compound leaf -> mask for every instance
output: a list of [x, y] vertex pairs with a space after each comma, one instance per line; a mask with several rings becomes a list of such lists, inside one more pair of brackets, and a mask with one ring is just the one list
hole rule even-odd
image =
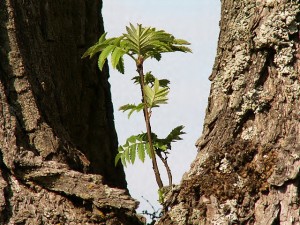
[[141, 103], [137, 105], [133, 104], [129, 104], [121, 106], [119, 109], [120, 110], [124, 112], [129, 110], [128, 117], [129, 119], [130, 117], [134, 111], [138, 112], [142, 110], [144, 108], [144, 104], [142, 103]]
[[155, 107], [159, 107], [160, 104], [167, 104], [167, 100], [168, 100], [167, 96], [169, 92], [169, 88], [167, 87], [161, 87], [159, 83], [159, 80], [155, 78], [154, 85], [152, 88], [148, 85], [146, 85], [144, 86], [144, 90], [145, 94], [147, 107], [151, 108]]
[[183, 139], [179, 136], [186, 133], [184, 131], [183, 133], [184, 126], [180, 125], [173, 129], [165, 139], [170, 143], [170, 142], [174, 142], [178, 140], [182, 140]]

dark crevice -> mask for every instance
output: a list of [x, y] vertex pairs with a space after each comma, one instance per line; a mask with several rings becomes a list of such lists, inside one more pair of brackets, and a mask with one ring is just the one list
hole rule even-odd
[[10, 201], [11, 197], [12, 199], [13, 192], [11, 188], [9, 176], [10, 175], [10, 171], [9, 170], [4, 163], [3, 158], [2, 152], [0, 150], [0, 161], [1, 175], [2, 177], [5, 181], [7, 185], [3, 190], [4, 191], [5, 205], [5, 206], [0, 215], [0, 220], [1, 224], [8, 224], [9, 221], [13, 213], [12, 212], [12, 207]]
[[279, 209], [279, 211], [276, 218], [274, 220], [271, 225], [280, 225], [280, 213], [281, 209], [280, 205], [278, 205]]
[[264, 50], [262, 49], [261, 48], [262, 52], [266, 52], [266, 61], [261, 69], [260, 74], [259, 72], [260, 76], [259, 79], [258, 79], [255, 81], [254, 86], [255, 88], [262, 87], [268, 78], [269, 76], [269, 70], [268, 72], [269, 67], [273, 64], [274, 60], [274, 55], [275, 57], [276, 51], [274, 49], [270, 48]]
[[297, 26], [298, 30], [299, 31], [291, 34], [287, 34], [289, 35], [289, 40], [296, 41], [294, 42], [299, 43], [300, 35], [300, 23], [299, 25], [300, 19], [300, 12], [298, 12], [296, 16], [296, 21], [293, 21], [295, 22], [289, 25], [292, 26]]
[[233, 133], [233, 137], [236, 138], [241, 132], [244, 127], [244, 125], [247, 121], [252, 120], [253, 122], [255, 118], [255, 114], [253, 110], [251, 109], [249, 109], [243, 116], [240, 121], [241, 122], [237, 123], [235, 129]]

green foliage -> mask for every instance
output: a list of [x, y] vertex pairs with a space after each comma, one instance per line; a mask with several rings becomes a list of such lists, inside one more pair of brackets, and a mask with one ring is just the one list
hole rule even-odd
[[119, 110], [124, 112], [129, 110], [128, 117], [129, 119], [131, 115], [134, 111], [138, 112], [141, 111], [144, 107], [144, 103], [141, 103], [137, 105], [133, 104], [127, 104], [120, 107]]
[[[145, 83], [146, 83], [144, 87], [145, 98], [145, 102], [146, 106], [150, 109], [155, 107], [159, 107], [160, 104], [167, 104], [169, 89], [168, 84], [170, 83], [169, 80], [165, 79], [158, 80], [158, 79], [154, 77], [151, 73], [147, 73], [145, 76]], [[133, 104], [127, 104], [120, 107], [119, 110], [124, 111], [122, 112], [128, 111], [128, 117], [129, 119], [132, 114], [132, 113], [136, 111], [137, 112], [141, 111], [144, 107], [144, 103], [141, 103], [137, 105]], [[134, 83], [139, 83], [139, 77], [133, 77]]]
[[163, 30], [156, 30], [156, 28], [148, 27], [142, 27], [141, 23], [135, 27], [131, 24], [125, 28], [127, 32], [119, 37], [112, 38], [106, 39], [106, 32], [101, 36], [98, 41], [83, 54], [82, 58], [89, 56], [90, 58], [101, 51], [101, 53], [99, 56], [98, 63], [99, 69], [102, 70], [105, 62], [109, 55], [111, 55], [111, 59], [112, 67], [116, 69], [124, 75], [124, 61], [123, 59], [124, 53], [132, 58], [138, 63], [138, 59], [141, 55], [144, 61], [148, 58], [154, 58], [159, 61], [162, 53], [179, 51], [182, 52], [191, 52], [191, 49], [186, 46], [191, 44], [186, 41], [181, 39], [177, 39], [171, 34], [167, 33]]
[[[147, 133], [140, 133], [142, 134], [134, 135], [130, 136], [126, 141], [126, 143], [118, 148], [118, 153], [115, 159], [116, 166], [120, 159], [122, 163], [125, 167], [129, 163], [134, 164], [136, 157], [136, 153], [139, 159], [143, 162], [145, 161], [145, 156], [148, 155], [150, 159], [151, 157], [149, 143]], [[155, 133], [151, 133], [152, 141], [155, 151], [162, 151], [168, 153], [171, 148], [171, 143], [182, 139], [180, 135], [185, 134], [183, 131], [184, 126], [180, 125], [172, 130], [167, 136], [167, 137], [163, 139], [159, 139]]]
[[165, 139], [166, 142], [169, 143], [174, 142], [178, 140], [182, 140], [183, 139], [179, 136], [186, 133], [184, 131], [183, 133], [184, 126], [181, 125], [173, 129], [170, 133]]
[[133, 135], [126, 140], [126, 143], [118, 148], [118, 153], [115, 159], [115, 164], [116, 166], [118, 162], [120, 159], [122, 163], [125, 167], [128, 163], [134, 164], [137, 153], [139, 159], [143, 162], [144, 162], [146, 153], [151, 159], [151, 157], [149, 143], [147, 139], [147, 134], [143, 133], [138, 135]]
[[[144, 82], [152, 87], [154, 84], [155, 79], [154, 75], [153, 75], [150, 70], [150, 72], [147, 72], [144, 77]], [[169, 87], [170, 81], [167, 79], [160, 79], [158, 80], [159, 82], [159, 86], [162, 87]], [[131, 79], [133, 80], [135, 84], [140, 84], [140, 76], [135, 76]]]
[[168, 100], [167, 96], [169, 92], [169, 88], [167, 87], [160, 87], [160, 85], [159, 80], [155, 78], [154, 84], [153, 87], [146, 85], [144, 87], [145, 98], [145, 102], [148, 108], [159, 107], [160, 104], [167, 104], [167, 100]]

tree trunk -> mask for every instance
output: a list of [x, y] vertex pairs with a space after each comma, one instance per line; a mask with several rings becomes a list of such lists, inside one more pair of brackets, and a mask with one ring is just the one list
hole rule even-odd
[[81, 60], [81, 55], [103, 32], [103, 22], [100, 13], [102, 2], [98, 0], [25, 0], [0, 0], [0, 7], [0, 171], [0, 224], [140, 224], [134, 213], [138, 203], [128, 195], [123, 167], [114, 167], [114, 158], [117, 152], [117, 139], [114, 126], [110, 90], [107, 71], [100, 74], [95, 62]]
[[179, 187], [173, 189], [168, 196], [169, 212], [162, 218], [158, 224], [192, 224], [248, 224], [273, 225], [277, 224], [292, 225], [300, 224], [300, 201], [299, 196], [300, 178], [299, 174], [300, 162], [300, 50], [299, 36], [300, 8], [299, 1], [291, 0], [273, 1], [243, 0], [239, 1], [231, 0], [223, 0], [218, 49], [214, 67], [210, 79], [212, 83], [202, 137], [196, 142], [199, 152], [189, 171], [184, 177]]

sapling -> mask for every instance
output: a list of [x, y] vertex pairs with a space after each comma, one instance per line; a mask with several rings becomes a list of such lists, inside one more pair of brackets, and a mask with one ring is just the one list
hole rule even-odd
[[181, 135], [184, 134], [182, 125], [173, 129], [166, 138], [159, 138], [156, 134], [152, 132], [151, 123], [152, 109], [158, 107], [163, 104], [167, 104], [170, 80], [166, 79], [158, 79], [150, 72], [144, 73], [144, 63], [148, 58], [153, 58], [159, 61], [163, 53], [172, 52], [191, 52], [191, 49], [186, 46], [191, 44], [183, 39], [177, 39], [172, 35], [162, 30], [150, 27], [144, 27], [138, 23], [136, 27], [131, 24], [125, 28], [127, 32], [118, 37], [106, 38], [107, 33], [103, 34], [96, 43], [85, 52], [82, 58], [89, 56], [90, 58], [99, 52], [98, 66], [101, 71], [108, 56], [111, 55], [111, 63], [113, 68], [124, 74], [124, 62], [123, 58], [125, 54], [135, 61], [137, 74], [139, 75], [132, 78], [133, 81], [140, 86], [142, 99], [140, 104], [127, 104], [120, 107], [120, 111], [128, 111], [128, 118], [135, 112], [143, 111], [146, 128], [146, 132], [136, 135], [130, 136], [126, 141], [126, 143], [118, 148], [118, 153], [115, 159], [115, 165], [120, 160], [125, 167], [129, 163], [134, 163], [137, 155], [140, 160], [144, 162], [146, 153], [151, 159], [156, 181], [160, 191], [164, 187], [158, 167], [156, 156], [161, 160], [167, 171], [169, 186], [172, 186], [172, 175], [167, 160], [167, 155], [171, 149], [171, 143], [181, 139]]

